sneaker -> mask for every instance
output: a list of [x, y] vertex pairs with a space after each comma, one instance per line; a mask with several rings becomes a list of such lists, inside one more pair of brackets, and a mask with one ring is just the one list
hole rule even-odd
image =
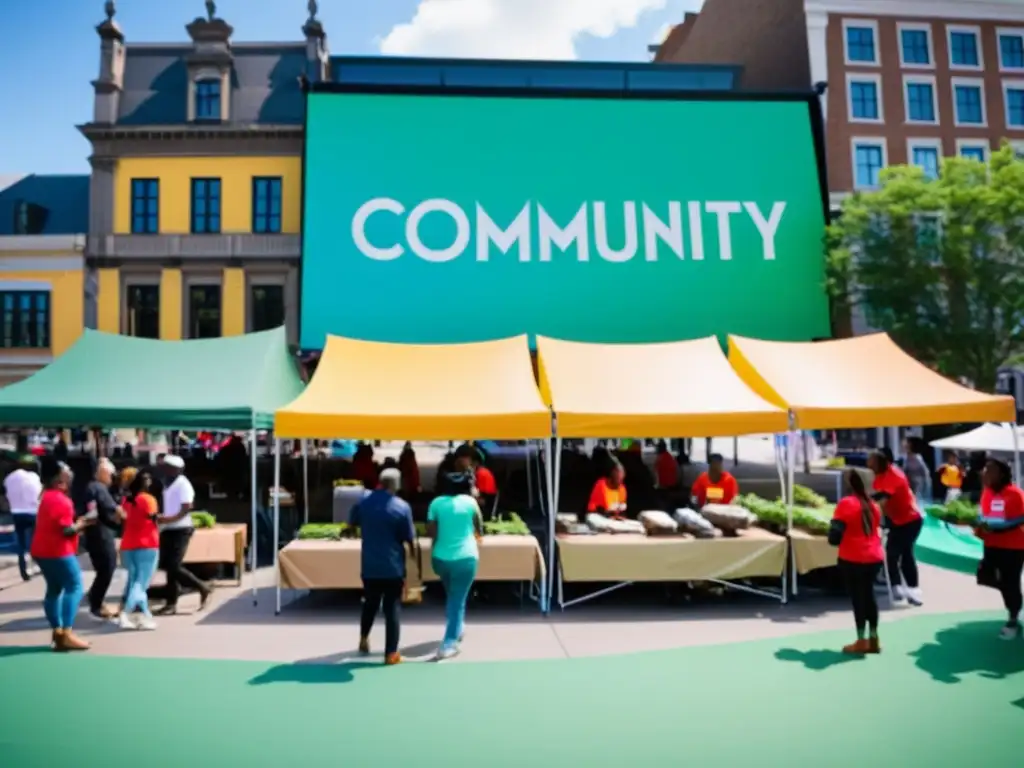
[[358, 650], [360, 654], [365, 655], [370, 654], [370, 646], [368, 637], [360, 637], [359, 643]]
[[212, 588], [208, 588], [207, 591], [202, 593], [200, 597], [200, 603], [198, 611], [203, 611], [207, 606], [212, 596], [213, 592]]
[[906, 598], [911, 605], [919, 607], [923, 605], [923, 598], [921, 588], [908, 588], [906, 591]]
[[402, 656], [397, 652], [386, 655], [384, 663], [387, 666], [391, 666], [400, 664], [403, 660]]
[[461, 650], [456, 646], [442, 646], [438, 651], [435, 660], [439, 662], [451, 659], [457, 656]]
[[1001, 629], [999, 637], [1003, 640], [1013, 640], [1022, 636], [1022, 628], [1020, 623], [1008, 624]]
[[132, 620], [130, 616], [122, 612], [118, 617], [117, 622], [120, 629], [125, 630], [136, 630], [138, 627]]
[[162, 616], [173, 616], [177, 614], [177, 607], [174, 605], [164, 605], [164, 606], [155, 611], [153, 615]]
[[158, 626], [152, 616], [144, 616], [138, 621], [137, 627], [139, 630], [148, 631], [154, 631]]

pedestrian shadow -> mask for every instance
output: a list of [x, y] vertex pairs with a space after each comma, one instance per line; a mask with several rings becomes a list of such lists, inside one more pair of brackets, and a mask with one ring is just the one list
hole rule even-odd
[[49, 645], [39, 645], [37, 646], [10, 646], [0, 647], [0, 660], [10, 657], [41, 654], [45, 653], [49, 654], [54, 652]]
[[790, 648], [784, 648], [775, 652], [775, 658], [780, 661], [802, 663], [808, 670], [821, 671], [853, 661], [863, 661], [865, 657], [861, 655], [844, 654], [838, 651], [824, 649], [804, 651]]
[[1024, 672], [1024, 654], [1019, 641], [1008, 642], [997, 637], [1003, 623], [998, 621], [967, 622], [939, 631], [931, 642], [925, 644], [910, 654], [918, 668], [927, 673], [936, 681], [951, 684], [959, 683], [965, 675], [976, 674], [986, 679], [1001, 680]]
[[[323, 657], [319, 659], [310, 659], [288, 664], [275, 665], [249, 680], [249, 685], [258, 686], [270, 684], [290, 683], [307, 684], [339, 684], [352, 682], [354, 678], [353, 673], [359, 669], [384, 668], [381, 662], [343, 660], [339, 662], [331, 661], [332, 657]], [[337, 654], [333, 657], [344, 657], [344, 654]]]

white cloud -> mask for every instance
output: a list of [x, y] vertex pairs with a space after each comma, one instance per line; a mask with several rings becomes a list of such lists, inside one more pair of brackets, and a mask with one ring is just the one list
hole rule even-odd
[[421, 0], [414, 16], [409, 22], [397, 25], [381, 40], [380, 51], [386, 54], [453, 57], [569, 60], [577, 58], [576, 43], [581, 34], [610, 39], [621, 29], [635, 27], [643, 14], [664, 9], [668, 0]]

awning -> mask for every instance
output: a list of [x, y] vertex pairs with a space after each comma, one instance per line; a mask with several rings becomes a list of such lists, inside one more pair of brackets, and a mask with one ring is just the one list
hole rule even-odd
[[649, 344], [588, 344], [537, 337], [537, 351], [542, 395], [555, 411], [558, 435], [571, 438], [600, 437], [701, 437], [783, 432], [787, 429], [787, 412], [763, 400], [745, 385], [730, 366], [715, 337], [689, 341]]
[[751, 388], [767, 400], [794, 413], [797, 428], [805, 429], [840, 429], [987, 421], [1015, 421], [1015, 406], [1012, 397], [985, 394], [957, 384], [924, 366], [905, 353], [884, 333], [847, 339], [804, 343], [772, 342], [729, 336], [729, 359], [736, 371]]
[[412, 345], [371, 342], [329, 336], [316, 372], [302, 395], [276, 412], [275, 431], [280, 438], [344, 438], [364, 440], [517, 440], [547, 438], [551, 432], [551, 415], [541, 400], [534, 377], [526, 335], [488, 342], [450, 345]]
[[[1014, 443], [1012, 427], [1006, 424], [995, 424], [987, 423], [969, 431], [933, 441], [929, 444], [934, 448], [945, 450], [964, 451], [978, 451], [1012, 453], [1014, 449]], [[1024, 435], [1018, 428], [1018, 441], [1024, 444]]]

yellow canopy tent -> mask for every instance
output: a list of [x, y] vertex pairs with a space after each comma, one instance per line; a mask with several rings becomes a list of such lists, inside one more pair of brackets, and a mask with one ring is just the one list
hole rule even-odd
[[748, 386], [771, 403], [790, 410], [798, 429], [839, 429], [986, 421], [1011, 422], [1016, 418], [1014, 401], [1011, 397], [986, 394], [958, 384], [929, 369], [904, 352], [884, 333], [847, 339], [801, 343], [763, 341], [729, 336], [729, 361]]
[[782, 432], [787, 429], [787, 412], [759, 397], [735, 374], [714, 336], [690, 341], [650, 344], [588, 344], [537, 337], [539, 379], [542, 397], [556, 412], [558, 437], [648, 437], [715, 436]]
[[320, 362], [311, 382], [299, 397], [275, 413], [275, 436], [282, 438], [413, 440], [485, 439], [526, 440], [550, 437], [551, 417], [536, 388], [526, 336], [486, 342], [448, 345], [414, 345], [370, 342], [329, 336]]

